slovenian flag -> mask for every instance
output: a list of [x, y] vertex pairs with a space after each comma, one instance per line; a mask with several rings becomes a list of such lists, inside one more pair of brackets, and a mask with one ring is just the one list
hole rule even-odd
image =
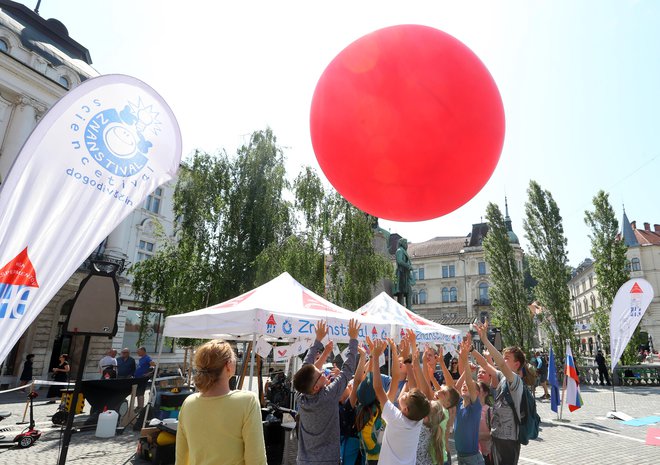
[[579, 385], [579, 377], [577, 371], [576, 366], [569, 343], [567, 341], [566, 350], [566, 363], [565, 367], [566, 385], [566, 396], [568, 408], [571, 412], [580, 408], [583, 404], [580, 394]]

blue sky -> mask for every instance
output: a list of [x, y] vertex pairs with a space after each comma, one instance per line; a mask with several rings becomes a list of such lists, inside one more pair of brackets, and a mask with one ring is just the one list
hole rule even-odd
[[[534, 179], [551, 192], [561, 209], [571, 265], [575, 266], [589, 254], [588, 230], [582, 218], [599, 188], [608, 191], [620, 220], [624, 203], [630, 220], [660, 224], [660, 210], [655, 186], [660, 164], [660, 3], [651, 0], [531, 1], [334, 1], [272, 1], [210, 2], [134, 1], [45, 0], [39, 9], [43, 18], [57, 18], [66, 25], [72, 37], [90, 50], [94, 67], [103, 74], [119, 73], [137, 76], [162, 94], [178, 118], [184, 140], [184, 157], [196, 148], [234, 152], [252, 131], [270, 126], [285, 150], [292, 176], [302, 164], [318, 167], [312, 150], [308, 124], [310, 101], [318, 78], [334, 56], [352, 41], [374, 30], [391, 25], [413, 23], [435, 27], [449, 33], [468, 45], [488, 67], [502, 94], [508, 127], [500, 163], [486, 186], [469, 203], [445, 217], [421, 223], [380, 222], [382, 226], [418, 242], [437, 236], [464, 235], [482, 218], [489, 200], [502, 205], [507, 194], [514, 230], [525, 244], [522, 223], [529, 179]], [[410, 176], [423, 176], [411, 167]], [[34, 8], [36, 1], [23, 3]]]

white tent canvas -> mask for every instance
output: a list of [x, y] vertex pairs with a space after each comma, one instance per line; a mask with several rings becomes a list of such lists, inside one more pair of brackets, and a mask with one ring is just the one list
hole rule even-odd
[[207, 308], [179, 315], [170, 316], [165, 319], [164, 336], [173, 337], [241, 339], [252, 339], [257, 336], [264, 336], [285, 340], [314, 338], [316, 323], [321, 320], [326, 321], [328, 325], [328, 338], [338, 342], [348, 342], [348, 323], [351, 318], [357, 318], [362, 324], [358, 339], [389, 337], [390, 325], [355, 313], [330, 302], [307, 289], [286, 272], [263, 285], [230, 300]]
[[355, 312], [361, 315], [392, 326], [391, 332], [396, 335], [400, 335], [402, 330], [408, 328], [415, 330], [418, 343], [423, 343], [427, 342], [445, 344], [457, 344], [463, 339], [460, 331], [424, 318], [416, 314], [400, 304], [384, 292], [383, 292]]

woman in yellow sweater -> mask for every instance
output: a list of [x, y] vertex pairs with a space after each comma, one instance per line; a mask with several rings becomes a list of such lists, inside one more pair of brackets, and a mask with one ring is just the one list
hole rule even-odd
[[184, 401], [180, 411], [176, 442], [176, 465], [267, 465], [260, 406], [256, 394], [245, 391], [231, 391], [229, 387], [229, 379], [234, 375], [236, 367], [236, 359], [230, 344], [220, 340], [213, 340], [201, 346], [195, 354], [194, 364], [196, 372], [194, 378], [196, 387], [199, 392], [191, 395]]

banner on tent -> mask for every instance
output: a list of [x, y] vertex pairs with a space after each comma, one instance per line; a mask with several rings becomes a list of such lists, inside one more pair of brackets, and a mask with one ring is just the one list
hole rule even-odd
[[[321, 319], [287, 317], [276, 315], [268, 312], [264, 318], [258, 318], [257, 325], [258, 323], [259, 331], [271, 337], [302, 338], [310, 337], [315, 335], [316, 327], [316, 323]], [[328, 328], [328, 338], [334, 341], [348, 341], [348, 322], [342, 319], [332, 318], [322, 319], [327, 322]], [[389, 337], [389, 327], [385, 325], [362, 324], [358, 336], [358, 340], [365, 340], [367, 336], [373, 339], [385, 339]]]
[[266, 338], [260, 337], [257, 341], [255, 348], [255, 352], [260, 356], [263, 358], [267, 358], [273, 348], [273, 346], [264, 339]]
[[273, 351], [274, 356], [273, 358], [275, 362], [280, 362], [286, 360], [295, 355], [293, 352], [293, 349], [291, 345], [284, 346], [278, 346], [273, 348], [274, 352]]
[[69, 278], [118, 224], [160, 185], [172, 178], [178, 168], [181, 154], [181, 137], [177, 122], [169, 107], [155, 91], [137, 79], [119, 75], [109, 75], [90, 79], [68, 92], [45, 115], [24, 144], [3, 184], [0, 193], [0, 360], [1, 363], [28, 327]]

